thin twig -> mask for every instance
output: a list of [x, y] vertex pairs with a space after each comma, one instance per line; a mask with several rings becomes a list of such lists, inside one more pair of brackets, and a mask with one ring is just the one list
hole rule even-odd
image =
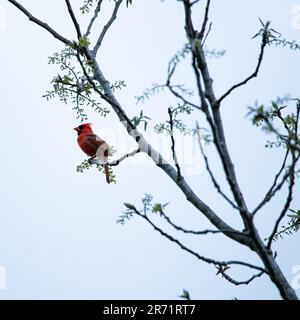
[[222, 191], [220, 186], [215, 178], [213, 173], [209, 165], [209, 162], [204, 150], [201, 140], [200, 131], [198, 123], [196, 121], [196, 126], [198, 141], [199, 146], [200, 150], [205, 162], [206, 168], [209, 174], [214, 185], [214, 186], [218, 192], [232, 207], [236, 209], [239, 209], [233, 201]]
[[170, 62], [168, 68], [168, 75], [167, 80], [165, 86], [169, 89], [172, 94], [178, 98], [185, 104], [189, 105], [194, 108], [197, 109], [201, 109], [199, 106], [189, 101], [180, 94], [174, 89], [175, 86], [171, 84], [171, 80], [174, 73], [178, 64], [178, 62], [173, 63], [173, 65], [172, 66], [172, 62]]
[[[227, 173], [223, 153], [219, 141], [214, 122], [211, 116], [202, 88], [199, 71], [196, 65], [195, 57], [193, 55], [192, 61], [192, 65], [195, 75], [198, 91], [199, 97], [201, 102], [202, 108], [201, 110], [203, 111], [209, 124], [213, 134], [214, 143], [219, 153], [226, 175], [229, 184], [233, 183], [229, 174]], [[212, 172], [209, 165], [208, 159], [205, 154], [201, 142], [201, 138], [199, 135], [199, 130], [197, 130], [199, 146], [205, 161], [207, 170], [210, 175], [214, 185], [217, 190], [224, 198], [228, 202], [233, 206], [233, 208], [240, 209], [232, 200], [230, 200], [228, 196], [223, 193]]]
[[69, 13], [75, 27], [77, 34], [77, 38], [80, 39], [82, 37], [79, 23], [78, 22], [75, 15], [69, 0], [65, 0], [68, 10]]
[[254, 78], [257, 77], [258, 74], [263, 60], [265, 49], [267, 45], [267, 39], [263, 34], [262, 38], [261, 47], [257, 65], [256, 66], [255, 71], [248, 77], [244, 80], [237, 84], [233, 86], [217, 100], [218, 105], [228, 96], [236, 89], [248, 83], [248, 81], [249, 81]]
[[31, 21], [38, 25], [49, 32], [51, 34], [57, 39], [64, 43], [65, 44], [71, 46], [73, 45], [72, 41], [69, 40], [61, 35], [52, 28], [46, 23], [33, 16], [28, 10], [16, 1], [14, 0], [7, 0], [16, 7], [28, 17], [30, 21]]
[[[292, 156], [292, 162], [289, 169], [289, 184], [287, 200], [286, 201], [284, 207], [281, 212], [281, 213], [276, 221], [272, 232], [270, 236], [268, 241], [267, 248], [270, 248], [273, 240], [278, 231], [279, 226], [281, 221], [285, 216], [290, 207], [290, 205], [293, 199], [293, 190], [295, 183], [295, 171], [297, 163], [298, 162], [300, 157], [300, 153], [298, 149], [298, 154], [296, 156], [296, 151], [297, 149], [293, 148], [289, 142], [289, 146]], [[296, 145], [298, 138], [298, 123], [299, 119], [300, 109], [299, 105], [297, 105], [297, 111], [295, 127], [295, 131], [294, 135], [295, 143]], [[290, 134], [291, 130], [287, 125], [280, 113], [278, 115], [280, 119], [283, 123], [288, 134]]]
[[[286, 180], [286, 179], [288, 176], [289, 175], [285, 175], [281, 182], [277, 187], [278, 188], [274, 189], [276, 187], [277, 183], [279, 177], [283, 171], [286, 165], [286, 162], [290, 151], [287, 147], [287, 150], [282, 164], [279, 171], [278, 172], [275, 177], [274, 181], [272, 185], [261, 202], [259, 204], [253, 211], [252, 214], [255, 215], [266, 203], [270, 201], [277, 191], [279, 191]], [[273, 192], [276, 191], [275, 193]], [[279, 185], [279, 189], [278, 187]]]
[[210, 0], [207, 0], [207, 4], [206, 5], [204, 17], [202, 27], [198, 37], [201, 41], [202, 40], [204, 36], [208, 20], [208, 17], [210, 5]]
[[[214, 142], [221, 160], [228, 183], [232, 191], [235, 200], [240, 210], [241, 216], [246, 226], [249, 225], [249, 215], [243, 194], [239, 186], [234, 168], [226, 143], [222, 120], [212, 85], [212, 80], [207, 65], [202, 47], [200, 45], [193, 54], [192, 64], [196, 78], [200, 98], [202, 105], [202, 109], [206, 115], [207, 120], [210, 124], [214, 139]], [[199, 71], [200, 69], [204, 84], [205, 92], [202, 89]], [[211, 107], [213, 118], [210, 113], [206, 99], [208, 100]]]
[[[110, 162], [105, 163], [105, 165], [112, 166], [117, 166], [123, 161], [128, 158], [133, 156], [140, 152], [141, 151], [139, 148], [131, 152], [124, 155], [118, 159]], [[89, 158], [89, 162], [92, 164], [103, 165], [103, 163], [100, 163], [98, 159], [96, 158]]]
[[226, 274], [225, 272], [221, 272], [222, 277], [226, 279], [229, 282], [237, 286], [242, 285], [247, 285], [257, 278], [261, 277], [264, 273], [262, 271], [254, 275], [247, 280], [243, 281], [237, 281], [231, 277]]
[[296, 161], [295, 157], [293, 153], [293, 162], [291, 165], [289, 172], [289, 182], [288, 195], [284, 206], [278, 218], [275, 223], [273, 230], [269, 238], [267, 246], [268, 250], [270, 248], [272, 243], [273, 239], [277, 232], [281, 221], [285, 216], [290, 207], [290, 205], [293, 199], [293, 190], [295, 182], [295, 168], [297, 160]]
[[123, 0], [118, 0], [116, 1], [115, 2], [115, 6], [112, 14], [109, 20], [105, 26], [104, 26], [95, 46], [92, 52], [93, 52], [93, 55], [96, 56], [98, 50], [104, 38], [106, 33], [116, 18], [119, 7], [121, 4]]
[[212, 23], [210, 23], [209, 26], [208, 30], [205, 36], [204, 37], [204, 38], [201, 44], [203, 48], [204, 46], [209, 34], [210, 34], [212, 27]]
[[95, 9], [94, 14], [91, 20], [90, 21], [90, 22], [84, 35], [86, 37], [88, 37], [91, 31], [93, 25], [96, 20], [99, 13], [101, 9], [101, 7], [103, 0], [98, 0], [98, 3]]
[[175, 140], [173, 132], [173, 116], [171, 108], [168, 108], [169, 119], [170, 129], [171, 147], [173, 160], [177, 170], [177, 178], [180, 179], [181, 177], [181, 169], [179, 164], [178, 161], [176, 153], [175, 144]]
[[194, 230], [190, 230], [182, 227], [174, 223], [164, 212], [165, 211], [161, 211], [160, 213], [159, 211], [160, 216], [164, 218], [167, 222], [169, 224], [175, 229], [178, 231], [180, 231], [186, 234], [199, 235], [215, 234], [226, 233], [226, 232], [229, 233], [239, 234], [245, 236], [247, 236], [247, 234], [239, 231], [237, 230], [225, 230], [227, 229], [221, 230], [213, 230], [209, 229], [198, 231]]
[[193, 0], [195, 1], [191, 2], [191, 7], [200, 1], [201, 0]]
[[192, 107], [199, 110], [202, 108], [197, 105], [191, 102], [185, 98], [175, 90], [174, 91], [174, 86], [170, 85], [167, 85], [167, 87], [173, 95], [180, 99], [183, 103]]
[[111, 162], [106, 163], [110, 166], [116, 166], [120, 164], [120, 163], [126, 159], [135, 155], [141, 151], [139, 148], [135, 150], [127, 154], [126, 154], [118, 159]]
[[199, 254], [191, 249], [187, 247], [183, 244], [177, 239], [167, 233], [157, 226], [149, 219], [147, 215], [143, 214], [142, 214], [136, 209], [133, 211], [139, 216], [146, 220], [153, 228], [163, 236], [172, 242], [177, 244], [181, 249], [189, 253], [194, 256], [200, 260], [205, 262], [209, 264], [213, 264], [216, 266], [218, 266], [241, 265], [252, 269], [259, 270], [259, 271], [265, 273], [269, 273], [263, 268], [246, 262], [233, 260], [227, 261], [219, 261], [214, 259], [208, 258]]

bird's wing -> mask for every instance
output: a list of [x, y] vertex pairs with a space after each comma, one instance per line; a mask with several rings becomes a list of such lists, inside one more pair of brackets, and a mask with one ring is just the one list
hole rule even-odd
[[82, 149], [87, 150], [85, 151], [88, 155], [93, 156], [97, 155], [96, 156], [103, 160], [108, 157], [109, 153], [108, 151], [108, 147], [107, 143], [98, 136], [93, 133], [89, 133], [84, 136], [84, 137], [81, 142]]
[[85, 146], [85, 144], [95, 146], [93, 147], [98, 147], [106, 142], [96, 135], [92, 133], [87, 133], [82, 140], [82, 142]]

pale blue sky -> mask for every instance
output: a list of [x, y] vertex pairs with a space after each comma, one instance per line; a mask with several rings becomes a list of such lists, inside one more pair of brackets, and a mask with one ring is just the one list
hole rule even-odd
[[[215, 276], [215, 268], [198, 261], [164, 239], [137, 217], [123, 226], [116, 224], [116, 220], [123, 210], [123, 201], [138, 205], [145, 192], [153, 194], [155, 202], [170, 202], [167, 213], [177, 222], [191, 228], [202, 229], [210, 225], [191, 205], [187, 204], [183, 195], [163, 172], [145, 160], [140, 154], [136, 161], [129, 160], [116, 168], [117, 185], [107, 185], [103, 176], [92, 170], [83, 174], [76, 173], [76, 167], [84, 158], [76, 143], [76, 134], [72, 128], [78, 124], [71, 105], [65, 106], [57, 100], [48, 102], [41, 97], [49, 87], [50, 78], [59, 71], [47, 64], [47, 56], [62, 48], [61, 44], [50, 35], [29, 21], [5, 0], [1, 0], [0, 4], [6, 23], [0, 23], [0, 38], [3, 46], [0, 53], [1, 87], [1, 138], [0, 183], [0, 264], [7, 268], [6, 290], [0, 290], [0, 299], [78, 299], [176, 299], [184, 288], [190, 291], [192, 298], [203, 299], [259, 298], [274, 299], [280, 298], [276, 289], [265, 277], [246, 287], [236, 287]], [[130, 116], [138, 114], [141, 108], [156, 122], [167, 119], [166, 109], [175, 100], [165, 93], [137, 107], [133, 98], [154, 82], [164, 82], [169, 59], [185, 42], [182, 5], [178, 1], [134, 0], [134, 5], [128, 9], [124, 6], [120, 9], [119, 17], [106, 38], [98, 59], [106, 76], [110, 81], [125, 80], [128, 86], [116, 95]], [[272, 181], [273, 174], [282, 159], [281, 152], [265, 150], [264, 143], [267, 138], [246, 119], [247, 107], [257, 100], [267, 102], [279, 95], [289, 94], [299, 98], [299, 53], [287, 49], [270, 47], [267, 51], [259, 77], [227, 99], [223, 106], [223, 113], [226, 133], [241, 185], [250, 208], [254, 207]], [[295, 28], [295, 15], [291, 11], [300, 2], [291, 0], [239, 1], [235, 0], [221, 1], [213, 0], [210, 17], [213, 25], [207, 44], [211, 48], [227, 50], [224, 58], [208, 60], [217, 95], [252, 72], [257, 60], [260, 42], [251, 38], [260, 27], [258, 17], [271, 20], [273, 27], [289, 39], [300, 40], [300, 29]], [[224, 260], [241, 259], [251, 262], [257, 261], [251, 252], [220, 236], [197, 238], [180, 236], [181, 240], [202, 254]], [[240, 226], [240, 219], [215, 193], [206, 174], [201, 171], [201, 161], [193, 171], [187, 162], [185, 170], [188, 180], [203, 200], [211, 206], [228, 222]], [[71, 38], [75, 37], [73, 29], [63, 1], [54, 0], [46, 2], [28, 0], [20, 2], [59, 31]], [[133, 150], [135, 144], [126, 138], [126, 133], [119, 127], [113, 114], [104, 120], [91, 110], [87, 110], [89, 118], [98, 134], [117, 147], [120, 153]], [[278, 260], [288, 279], [292, 280], [292, 267], [300, 264], [299, 246], [300, 234], [280, 240], [275, 246], [279, 253]], [[281, 201], [275, 201], [258, 216], [259, 228], [267, 232], [281, 207]], [[179, 82], [192, 83], [191, 73], [185, 71], [188, 63], [179, 70]], [[300, 208], [299, 186], [295, 194], [294, 208]], [[248, 271], [238, 269], [236, 274], [241, 280], [249, 275]], [[200, 23], [203, 12], [201, 6], [194, 12]], [[195, 111], [192, 119], [202, 119]], [[223, 177], [219, 169], [217, 175], [221, 181]], [[217, 165], [217, 158], [213, 156], [212, 163]]]

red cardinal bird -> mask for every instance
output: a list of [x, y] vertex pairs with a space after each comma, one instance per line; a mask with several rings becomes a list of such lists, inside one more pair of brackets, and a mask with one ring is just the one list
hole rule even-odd
[[[95, 134], [93, 132], [90, 123], [84, 123], [73, 129], [78, 132], [78, 136], [77, 141], [79, 146], [83, 151], [85, 153], [89, 156], [93, 158], [97, 158], [106, 164], [109, 154], [110, 156], [109, 148], [108, 144], [103, 140]], [[104, 168], [107, 183], [110, 183], [109, 176], [109, 171], [107, 163]]]

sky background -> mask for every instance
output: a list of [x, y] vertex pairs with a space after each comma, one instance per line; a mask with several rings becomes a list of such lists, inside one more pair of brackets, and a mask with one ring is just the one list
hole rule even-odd
[[[277, 290], [266, 276], [246, 286], [236, 287], [216, 275], [216, 269], [197, 260], [163, 238], [137, 216], [122, 226], [115, 222], [124, 209], [123, 202], [130, 202], [141, 208], [141, 199], [146, 192], [152, 194], [155, 202], [169, 203], [167, 212], [174, 221], [188, 228], [203, 229], [211, 226], [185, 199], [174, 183], [142, 154], [126, 161], [115, 169], [117, 184], [107, 185], [103, 176], [93, 169], [83, 174], [76, 172], [76, 166], [86, 158], [76, 144], [76, 132], [72, 129], [79, 124], [71, 104], [65, 105], [58, 100], [47, 101], [41, 97], [49, 89], [52, 76], [58, 74], [58, 69], [47, 64], [48, 56], [64, 47], [49, 34], [32, 23], [5, 0], [0, 1], [0, 36], [2, 47], [0, 54], [1, 131], [0, 188], [0, 264], [6, 269], [6, 290], [0, 290], [0, 299], [177, 299], [183, 289], [189, 290], [191, 297], [197, 299], [279, 299]], [[167, 120], [167, 108], [176, 101], [169, 94], [163, 93], [138, 106], [135, 98], [154, 82], [164, 83], [169, 59], [186, 43], [182, 4], [176, 1], [134, 0], [131, 7], [122, 6], [117, 20], [107, 35], [99, 53], [98, 61], [109, 81], [124, 80], [128, 86], [116, 95], [131, 118], [142, 110], [153, 119], [145, 135], [168, 157], [170, 149], [168, 138], [157, 139], [151, 132], [155, 123]], [[299, 53], [285, 48], [268, 47], [259, 77], [230, 96], [224, 103], [222, 110], [226, 135], [241, 186], [250, 208], [254, 208], [271, 183], [283, 157], [282, 150], [267, 150], [263, 147], [268, 138], [245, 117], [248, 111], [247, 107], [257, 100], [264, 103], [286, 94], [299, 98]], [[250, 40], [260, 27], [259, 19], [272, 21], [272, 26], [290, 40], [300, 40], [300, 2], [290, 0], [240, 1], [234, 0], [222, 1], [212, 0], [210, 20], [213, 24], [207, 43], [208, 49], [227, 50], [223, 58], [208, 60], [217, 96], [234, 84], [252, 73], [256, 64], [260, 45], [259, 39]], [[195, 141], [188, 137], [178, 143], [178, 152], [186, 178], [197, 194], [227, 222], [238, 228], [242, 226], [239, 217], [215, 192], [204, 170]], [[177, 235], [183, 242], [201, 254], [221, 260], [237, 259], [259, 264], [252, 252], [223, 237], [215, 235], [200, 237]], [[63, 1], [28, 1], [19, 1], [34, 14], [71, 39], [76, 37]], [[92, 110], [87, 108], [87, 113], [95, 131], [110, 144], [117, 148], [117, 156], [133, 150], [136, 146], [126, 135], [113, 112], [105, 120]], [[275, 243], [278, 260], [289, 282], [293, 279], [292, 269], [300, 263], [299, 245], [300, 233]], [[275, 200], [257, 215], [257, 224], [264, 238], [270, 231], [286, 195], [285, 189], [279, 199]], [[177, 81], [193, 88], [193, 79], [188, 60], [179, 67]], [[219, 162], [211, 146], [206, 148], [222, 186], [226, 186]], [[231, 268], [230, 274], [241, 280], [250, 277], [249, 269]], [[105, 1], [107, 6], [94, 30], [96, 37], [109, 13], [111, 2]], [[200, 4], [194, 8], [195, 22], [202, 22], [203, 8]], [[195, 111], [189, 121], [193, 126], [196, 119], [204, 126], [202, 115]], [[296, 210], [300, 208], [298, 182], [293, 206]], [[82, 17], [81, 22], [86, 25], [88, 17]]]

